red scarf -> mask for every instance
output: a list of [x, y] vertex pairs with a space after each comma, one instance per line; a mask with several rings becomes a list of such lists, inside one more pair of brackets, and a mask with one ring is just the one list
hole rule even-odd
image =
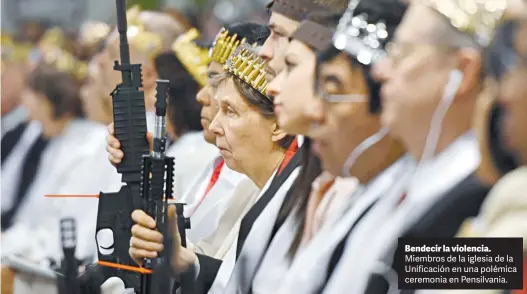
[[291, 160], [292, 158], [296, 153], [298, 149], [298, 142], [296, 138], [293, 141], [286, 152], [285, 157], [282, 162], [280, 166], [278, 171], [278, 175], [282, 172]]

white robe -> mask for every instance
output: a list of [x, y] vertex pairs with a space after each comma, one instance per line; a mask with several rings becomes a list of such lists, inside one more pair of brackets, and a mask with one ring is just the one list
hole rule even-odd
[[397, 287], [397, 275], [391, 270], [391, 266], [383, 263], [383, 257], [394, 252], [397, 242], [397, 238], [402, 235], [404, 231], [416, 223], [432, 205], [438, 201], [447, 191], [455, 186], [473, 172], [479, 164], [480, 156], [476, 140], [470, 132], [458, 138], [437, 156], [423, 163], [416, 171], [408, 185], [406, 199], [397, 207], [400, 193], [390, 193], [381, 199], [351, 233], [340, 261], [328, 283], [323, 293], [333, 294], [344, 293], [364, 293], [370, 274], [379, 273], [386, 277], [392, 287]]
[[[287, 272], [273, 293], [317, 293], [325, 279], [330, 259], [336, 247], [344, 238], [352, 226], [368, 208], [380, 198], [385, 196], [387, 191], [394, 190], [394, 186], [403, 184], [415, 165], [413, 161], [407, 157], [403, 157], [364, 186], [357, 187], [350, 195], [347, 210], [325, 222], [319, 231], [308, 244], [300, 248]], [[254, 286], [261, 285], [260, 288], [264, 286], [263, 281], [255, 280]], [[254, 293], [264, 293], [262, 290]]]
[[[230, 169], [224, 163], [217, 181], [208, 193], [204, 199], [203, 197], [206, 189], [209, 184], [214, 169], [222, 159], [217, 151], [218, 157], [214, 158], [194, 181], [182, 196], [180, 201], [187, 204], [185, 208], [185, 216], [190, 217], [191, 223], [191, 229], [187, 231], [187, 238], [191, 243], [196, 244], [206, 237], [212, 234], [218, 227], [221, 218], [227, 208], [231, 198], [235, 195], [235, 192], [242, 181], [251, 181], [246, 176]], [[207, 252], [203, 252], [208, 255], [214, 255]]]
[[[214, 282], [209, 292], [210, 294], [223, 293], [236, 293], [237, 289], [245, 280], [245, 273], [246, 269], [253, 269], [267, 247], [267, 241], [270, 237], [280, 209], [285, 197], [298, 175], [301, 167], [297, 167], [277, 191], [269, 203], [255, 221], [246, 239], [238, 260], [236, 262], [236, 244], [232, 246], [221, 266]], [[261, 195], [267, 190], [275, 175], [273, 175], [268, 181], [262, 190]]]
[[167, 149], [166, 154], [175, 158], [174, 179], [174, 197], [178, 199], [183, 196], [185, 192], [207, 166], [218, 154], [218, 149], [213, 145], [208, 143], [204, 140], [202, 132], [189, 132], [180, 137], [180, 138]]
[[20, 106], [5, 115], [1, 118], [1, 139], [8, 132], [16, 127], [25, 121], [27, 117], [27, 113], [26, 109], [21, 106]]
[[57, 260], [61, 259], [62, 253], [59, 231], [59, 223], [61, 218], [72, 217], [76, 219], [77, 227], [77, 258], [84, 258], [92, 256], [96, 253], [95, 237], [95, 229], [98, 203], [96, 199], [84, 198], [52, 199], [43, 197], [47, 194], [97, 194], [101, 191], [111, 191], [118, 190], [120, 186], [120, 175], [116, 173], [115, 169], [108, 161], [105, 149], [107, 130], [105, 126], [84, 120], [74, 120], [69, 124], [61, 135], [52, 139], [42, 157], [41, 166], [32, 185], [28, 191], [27, 197], [14, 219], [14, 226], [2, 234], [2, 256], [14, 254], [19, 254], [37, 262], [42, 262], [48, 257]]
[[1, 209], [2, 213], [10, 210], [13, 206], [17, 191], [21, 178], [22, 167], [30, 149], [41, 134], [41, 125], [37, 122], [31, 122], [24, 131], [19, 141], [6, 159], [1, 169], [1, 192]]

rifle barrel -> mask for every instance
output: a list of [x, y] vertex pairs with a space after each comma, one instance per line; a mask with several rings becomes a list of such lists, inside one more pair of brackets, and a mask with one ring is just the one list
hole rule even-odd
[[130, 57], [128, 40], [127, 35], [127, 27], [126, 4], [126, 0], [116, 0], [117, 16], [117, 26], [119, 34], [120, 40], [120, 49], [121, 65], [130, 65]]

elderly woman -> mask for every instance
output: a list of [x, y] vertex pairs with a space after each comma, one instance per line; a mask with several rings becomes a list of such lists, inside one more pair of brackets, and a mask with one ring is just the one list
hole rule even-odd
[[[228, 72], [218, 77], [218, 85], [216, 96], [219, 108], [219, 112], [211, 123], [210, 129], [216, 136], [216, 143], [228, 167], [246, 175], [263, 191], [253, 197], [253, 203], [262, 195], [273, 188], [271, 184], [275, 174], [286, 175], [280, 184], [280, 189], [290, 186], [296, 175], [294, 171], [281, 170], [280, 166], [289, 161], [286, 155], [287, 148], [290, 144], [293, 138], [285, 133], [278, 125], [274, 116], [272, 99], [265, 95], [265, 73], [262, 69], [264, 65], [254, 54], [249, 52], [252, 48], [248, 47], [239, 50], [233, 54], [227, 66]], [[251, 230], [250, 218], [259, 216], [249, 211], [240, 224], [238, 242], [231, 245], [223, 263], [203, 255], [199, 255], [200, 275], [197, 282], [199, 286], [207, 289], [211, 287], [215, 276], [219, 270], [217, 281], [214, 287], [221, 289], [228, 278], [234, 264], [237, 252], [243, 243], [242, 232]], [[162, 236], [151, 225], [152, 219], [141, 211], [136, 211], [132, 216], [137, 223], [132, 230], [133, 235], [130, 253], [135, 260], [139, 260], [144, 257], [154, 257], [162, 248], [160, 243]], [[197, 256], [189, 250], [181, 247], [180, 243], [176, 242], [174, 252], [176, 253], [172, 262], [175, 272], [181, 272], [197, 261]], [[252, 68], [243, 69], [237, 67], [244, 64], [249, 64]], [[244, 79], [239, 78], [243, 71], [246, 75]], [[240, 62], [246, 59], [250, 62], [246, 63]]]
[[58, 227], [59, 220], [64, 217], [74, 217], [77, 221], [79, 235], [77, 249], [78, 258], [93, 258], [95, 251], [94, 233], [97, 203], [90, 199], [48, 199], [43, 196], [49, 194], [97, 194], [101, 191], [111, 188], [112, 184], [118, 182], [118, 175], [107, 161], [104, 150], [105, 128], [82, 118], [82, 108], [78, 93], [79, 83], [72, 72], [73, 68], [57, 68], [55, 63], [41, 62], [29, 76], [29, 87], [23, 102], [28, 109], [30, 118], [41, 123], [43, 139], [49, 143], [40, 158], [33, 158], [33, 164], [40, 166], [34, 173], [26, 175], [23, 196], [19, 210], [13, 217], [13, 227], [2, 233], [2, 255], [19, 254], [38, 262], [44, 261], [48, 258], [60, 258], [62, 251], [60, 247]]

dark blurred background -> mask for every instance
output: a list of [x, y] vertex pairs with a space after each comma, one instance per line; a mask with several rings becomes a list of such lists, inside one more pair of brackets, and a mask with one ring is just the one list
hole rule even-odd
[[[111, 24], [115, 24], [115, 1], [109, 0], [1, 0], [1, 21], [2, 31], [34, 40], [46, 29], [53, 26], [60, 26], [64, 31], [75, 32], [85, 21], [101, 21]], [[270, 0], [127, 0], [128, 7], [138, 3], [142, 9], [147, 10], [175, 9], [183, 14], [193, 26], [199, 28], [203, 33], [205, 38], [212, 38], [222, 25], [243, 20], [250, 20], [258, 22], [266, 22], [267, 13], [262, 7]]]

